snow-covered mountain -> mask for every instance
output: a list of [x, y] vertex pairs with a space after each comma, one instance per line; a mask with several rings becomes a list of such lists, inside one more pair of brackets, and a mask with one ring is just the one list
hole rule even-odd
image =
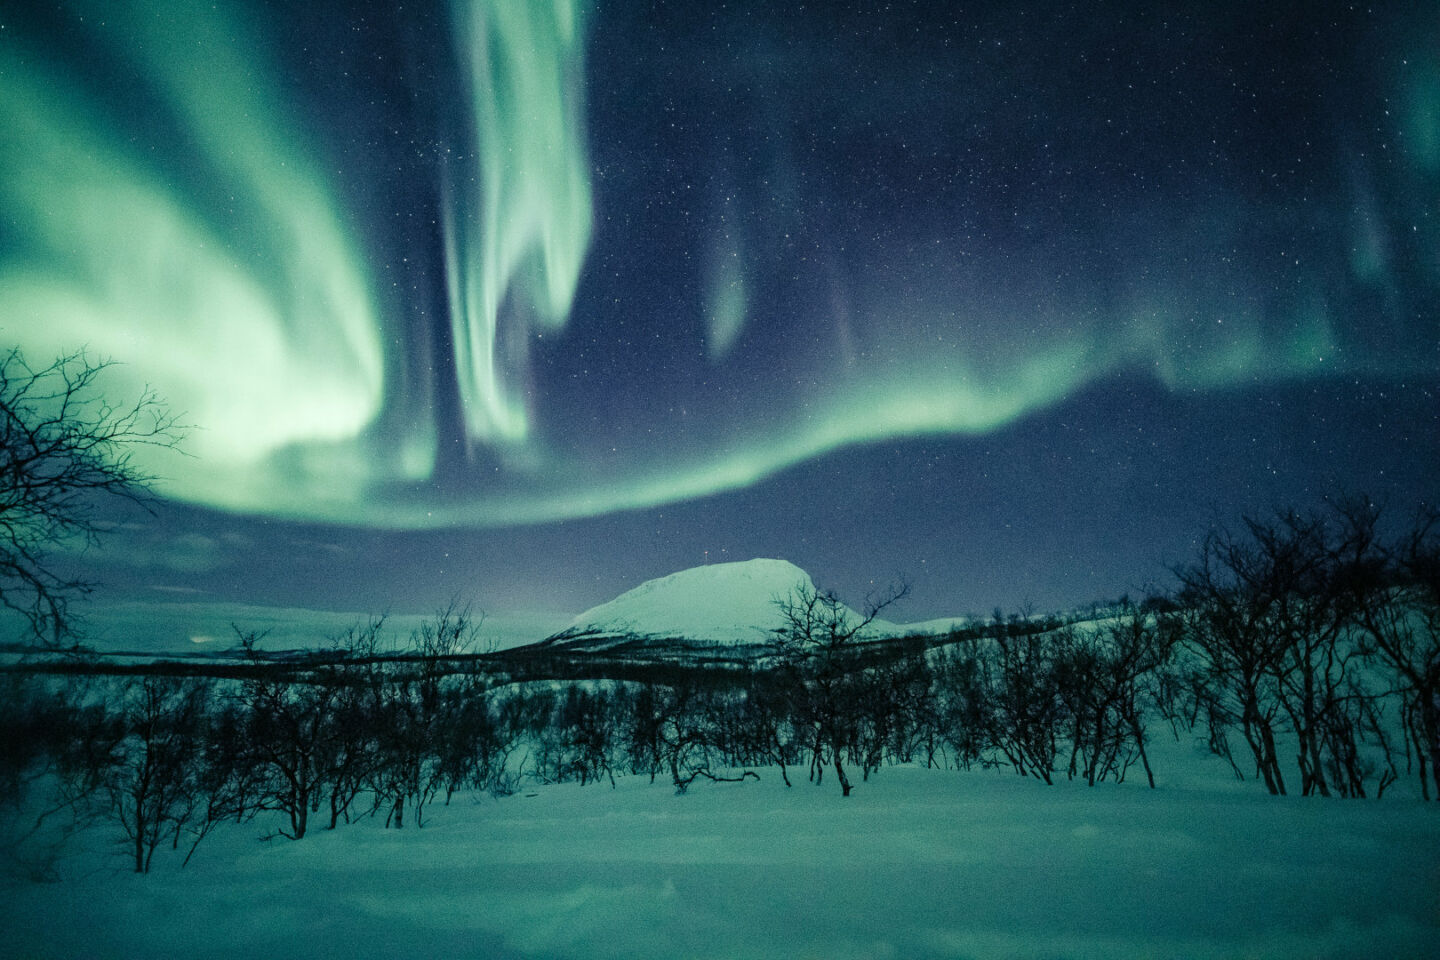
[[[763, 644], [772, 638], [783, 619], [776, 601], [789, 597], [798, 587], [815, 588], [808, 573], [787, 561], [776, 559], [754, 559], [746, 561], [704, 565], [649, 581], [576, 617], [568, 627], [545, 642], [597, 649], [635, 642], [680, 641], [703, 645]], [[870, 630], [876, 636], [893, 636], [904, 631], [893, 623], [876, 620]]]

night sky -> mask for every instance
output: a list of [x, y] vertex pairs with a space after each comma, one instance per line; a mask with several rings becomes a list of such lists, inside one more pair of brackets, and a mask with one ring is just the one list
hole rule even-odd
[[146, 452], [164, 498], [153, 514], [122, 510], [102, 548], [71, 559], [113, 599], [233, 601], [354, 611], [423, 610], [455, 596], [489, 608], [578, 611], [650, 578], [706, 562], [782, 556], [858, 604], [872, 584], [908, 578], [914, 595], [892, 619], [1083, 604], [1162, 584], [1212, 522], [1364, 492], [1403, 515], [1440, 497], [1440, 8], [1424, 3], [673, 3], [488, 0], [395, 4], [157, 0], [19, 1], [0, 8], [0, 341], [39, 359], [82, 346], [119, 362], [109, 381], [118, 398], [151, 384], [192, 424], [184, 454]]

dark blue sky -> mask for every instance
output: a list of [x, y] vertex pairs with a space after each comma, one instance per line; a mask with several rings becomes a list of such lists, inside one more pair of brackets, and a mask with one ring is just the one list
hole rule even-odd
[[1159, 583], [1213, 521], [1364, 491], [1402, 514], [1435, 500], [1440, 447], [1440, 15], [1411, 4], [859, 4], [450, 3], [413, 5], [125, 2], [21, 4], [6, 9], [0, 96], [18, 141], [0, 149], [8, 186], [0, 189], [0, 335], [35, 353], [83, 345], [124, 362], [129, 382], [151, 382], [197, 423], [188, 460], [157, 462], [167, 500], [154, 517], [129, 518], [86, 564], [119, 596], [185, 596], [352, 609], [423, 609], [458, 594], [487, 606], [582, 608], [649, 578], [709, 560], [783, 556], [858, 603], [871, 579], [914, 582], [906, 617], [1086, 603]]

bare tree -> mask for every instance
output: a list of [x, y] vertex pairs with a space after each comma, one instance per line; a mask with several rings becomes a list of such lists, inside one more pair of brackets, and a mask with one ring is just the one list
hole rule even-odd
[[1060, 648], [1054, 637], [1027, 627], [1028, 616], [1011, 617], [1009, 623], [1014, 629], [996, 632], [992, 647], [982, 662], [985, 673], [984, 687], [989, 703], [984, 715], [991, 725], [987, 738], [1019, 774], [1033, 776], [1051, 785], [1061, 726], [1067, 712], [1059, 690], [1059, 677], [1055, 662]]
[[182, 832], [198, 809], [204, 758], [201, 735], [210, 692], [209, 683], [146, 675], [126, 689], [120, 711], [126, 734], [118, 761], [111, 768], [106, 784], [112, 800], [111, 811], [126, 836], [135, 872], [148, 874], [155, 849], [168, 840], [177, 847]]
[[592, 691], [580, 686], [570, 686], [558, 704], [553, 723], [559, 736], [564, 758], [561, 772], [566, 779], [577, 779], [582, 786], [590, 782], [599, 783], [604, 776], [614, 787], [615, 783], [611, 759], [615, 745], [616, 725], [612, 718], [613, 708], [611, 698], [603, 688]]
[[[1220, 529], [1206, 539], [1199, 564], [1180, 569], [1185, 643], [1195, 655], [1202, 675], [1192, 686], [1208, 702], [1205, 709], [1212, 724], [1238, 724], [1255, 757], [1258, 771], [1271, 793], [1286, 793], [1275, 738], [1281, 732], [1293, 735], [1302, 793], [1330, 796], [1334, 774], [1341, 773], [1340, 793], [1349, 796], [1364, 796], [1360, 752], [1363, 740], [1388, 752], [1388, 743], [1367, 702], [1381, 695], [1369, 689], [1365, 659], [1373, 642], [1400, 640], [1382, 621], [1385, 606], [1368, 605], [1366, 584], [1389, 577], [1375, 534], [1374, 513], [1343, 503], [1315, 513], [1281, 512], [1268, 519], [1244, 518], [1243, 534]], [[1225, 741], [1212, 731], [1212, 744]]]
[[1059, 696], [1066, 704], [1072, 728], [1069, 776], [1083, 776], [1091, 786], [1111, 775], [1120, 781], [1133, 760], [1139, 758], [1152, 788], [1156, 785], [1147, 750], [1146, 713], [1149, 703], [1163, 695], [1156, 688], [1178, 638], [1169, 615], [1146, 615], [1126, 600], [1113, 615], [1091, 630], [1067, 629], [1054, 634], [1059, 650], [1056, 665]]
[[940, 649], [934, 676], [938, 703], [938, 718], [941, 740], [952, 750], [957, 768], [968, 770], [976, 762], [984, 764], [990, 742], [989, 733], [995, 726], [994, 713], [996, 706], [989, 694], [988, 683], [990, 676], [987, 653], [979, 648], [980, 639], [972, 637]]
[[333, 734], [322, 741], [323, 757], [320, 764], [326, 783], [330, 816], [327, 829], [336, 829], [343, 818], [347, 822], [356, 799], [371, 781], [381, 762], [381, 708], [385, 676], [379, 661], [382, 633], [386, 616], [373, 616], [329, 640], [333, 662], [321, 666], [315, 679], [335, 692], [331, 709]]
[[1418, 753], [1428, 753], [1430, 769], [1436, 791], [1436, 799], [1440, 799], [1440, 516], [1432, 512], [1419, 523], [1397, 552], [1404, 583], [1400, 604], [1414, 612], [1403, 626], [1392, 619], [1389, 637], [1383, 628], [1376, 633], [1377, 644], [1384, 640], [1383, 649], [1408, 686], [1411, 722], [1407, 725]]
[[56, 548], [69, 541], [95, 542], [104, 528], [97, 503], [109, 496], [141, 502], [153, 478], [133, 461], [135, 449], [148, 446], [174, 448], [181, 439], [183, 427], [153, 392], [147, 389], [133, 403], [118, 405], [101, 393], [99, 380], [110, 364], [79, 352], [68, 354], [43, 367], [32, 367], [17, 348], [0, 357], [0, 603], [23, 616], [35, 637], [57, 644], [74, 632], [69, 600], [90, 591], [91, 583], [62, 571], [49, 557]]
[[[1281, 708], [1276, 676], [1279, 672], [1288, 631], [1273, 629], [1271, 604], [1284, 595], [1273, 582], [1271, 559], [1247, 539], [1222, 530], [1211, 533], [1204, 541], [1198, 563], [1175, 571], [1182, 584], [1180, 603], [1184, 610], [1184, 638], [1198, 665], [1191, 688], [1204, 705], [1211, 724], [1226, 727], [1238, 724], [1254, 757], [1257, 771], [1271, 794], [1287, 793], [1275, 740]], [[1212, 743], [1225, 743], [1223, 735], [1217, 740], [1212, 730]]]
[[785, 683], [771, 671], [754, 670], [747, 685], [744, 696], [735, 707], [743, 726], [744, 736], [749, 755], [757, 763], [773, 763], [778, 767], [784, 786], [791, 786], [787, 767], [796, 763], [800, 754], [797, 732], [797, 723], [792, 711]]
[[473, 650], [478, 643], [485, 613], [473, 613], [471, 607], [454, 600], [421, 625], [411, 638], [411, 654], [382, 687], [379, 708], [381, 762], [374, 779], [377, 803], [390, 803], [386, 823], [402, 829], [408, 800], [415, 826], [423, 826], [424, 808], [439, 792], [464, 780], [469, 773], [456, 757], [447, 758], [447, 742], [468, 728], [456, 723], [457, 700], [448, 694], [447, 681], [454, 668], [454, 659]]
[[328, 741], [335, 736], [334, 704], [340, 692], [333, 685], [298, 680], [281, 674], [266, 663], [258, 645], [264, 634], [241, 632], [237, 626], [236, 632], [251, 669], [240, 685], [238, 701], [243, 711], [245, 728], [242, 742], [247, 755], [242, 760], [256, 772], [260, 782], [255, 798], [256, 808], [284, 813], [289, 822], [277, 832], [279, 836], [300, 840], [306, 835], [311, 812], [317, 808], [328, 782], [326, 765], [332, 754]]
[[856, 615], [832, 591], [822, 591], [803, 581], [787, 596], [774, 600], [783, 620], [775, 635], [782, 667], [790, 675], [798, 714], [807, 726], [812, 742], [812, 777], [821, 778], [826, 760], [832, 763], [844, 797], [850, 795], [852, 786], [844, 767], [845, 754], [854, 746], [857, 705], [853, 680], [857, 666], [855, 657], [857, 642], [884, 609], [908, 595], [909, 585], [902, 582], [866, 602], [863, 614]]
[[1401, 699], [1401, 718], [1408, 755], [1412, 747], [1423, 795], [1429, 800], [1433, 784], [1436, 798], [1440, 800], [1440, 514], [1432, 510], [1419, 514], [1410, 529], [1391, 545], [1379, 545], [1380, 508], [1361, 500], [1340, 507], [1347, 529], [1346, 542], [1353, 545], [1346, 566], [1345, 581], [1355, 601], [1356, 616], [1368, 644], [1393, 673]]

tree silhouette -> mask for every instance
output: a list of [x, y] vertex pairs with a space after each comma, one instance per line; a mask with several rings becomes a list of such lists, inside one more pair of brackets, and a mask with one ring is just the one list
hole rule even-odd
[[177, 417], [148, 389], [129, 405], [116, 405], [99, 390], [100, 375], [112, 364], [75, 351], [41, 367], [32, 367], [17, 348], [0, 357], [0, 603], [24, 616], [34, 637], [57, 644], [75, 632], [68, 602], [92, 589], [88, 582], [61, 572], [49, 559], [53, 550], [68, 541], [95, 542], [104, 530], [98, 504], [109, 496], [140, 502], [153, 479], [132, 460], [135, 449], [146, 446], [176, 447], [184, 431]]
[[813, 745], [812, 774], [819, 775], [827, 758], [832, 763], [844, 797], [849, 796], [853, 787], [844, 767], [844, 758], [854, 742], [854, 728], [858, 720], [857, 647], [867, 629], [885, 608], [907, 596], [908, 584], [895, 585], [879, 598], [870, 598], [862, 615], [856, 615], [832, 592], [819, 590], [807, 583], [799, 583], [789, 595], [775, 600], [782, 622], [775, 635], [783, 672], [790, 677], [796, 715], [800, 716]]

